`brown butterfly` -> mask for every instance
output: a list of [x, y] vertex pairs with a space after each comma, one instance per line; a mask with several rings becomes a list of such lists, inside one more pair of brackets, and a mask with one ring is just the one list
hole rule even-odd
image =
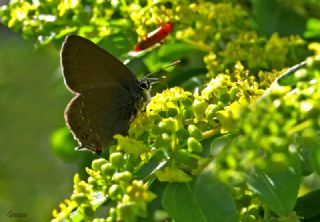
[[144, 110], [150, 99], [150, 81], [146, 77], [139, 81], [135, 76], [125, 65], [112, 55], [106, 51], [85, 38], [75, 35], [70, 35], [66, 37], [61, 50], [61, 65], [66, 86], [75, 96], [70, 102], [66, 108], [65, 113], [65, 119], [68, 126], [74, 137], [80, 145], [77, 149], [82, 150], [89, 150], [99, 153], [111, 143], [115, 134], [119, 134], [126, 135], [131, 122], [139, 110]]

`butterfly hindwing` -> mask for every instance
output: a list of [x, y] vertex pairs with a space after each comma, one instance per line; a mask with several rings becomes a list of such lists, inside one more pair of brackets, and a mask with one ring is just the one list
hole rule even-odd
[[131, 96], [127, 90], [119, 85], [102, 88], [95, 88], [87, 91], [74, 97], [67, 107], [65, 113], [65, 119], [72, 133], [79, 143], [82, 148], [86, 148], [99, 153], [102, 149], [110, 144], [115, 134], [121, 134], [123, 135], [127, 133], [134, 110], [134, 102]]

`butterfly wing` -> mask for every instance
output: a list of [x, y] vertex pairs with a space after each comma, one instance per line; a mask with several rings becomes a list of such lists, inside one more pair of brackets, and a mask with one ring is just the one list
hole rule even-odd
[[135, 99], [137, 99], [141, 90], [135, 77], [131, 71], [117, 59], [112, 55], [103, 49], [86, 39], [75, 35], [69, 35], [64, 42], [61, 51], [61, 61], [62, 69], [66, 85], [76, 95], [68, 105], [65, 112], [65, 120], [73, 135], [80, 145], [80, 148], [85, 148], [97, 152], [101, 152], [103, 148], [110, 144], [114, 134], [126, 134], [129, 126], [134, 107]]
[[[74, 137], [79, 142], [80, 148], [85, 148], [97, 152], [101, 152], [103, 148], [109, 145], [113, 139], [113, 135], [118, 134], [126, 135], [127, 133], [134, 108], [134, 103], [133, 99], [126, 89], [119, 86], [111, 86], [113, 87], [101, 88], [95, 88], [87, 91], [74, 97], [68, 105], [65, 112], [65, 119]], [[111, 96], [105, 96], [107, 95], [113, 95]]]
[[131, 94], [135, 95], [139, 89], [136, 78], [132, 72], [120, 61], [112, 55], [92, 42], [82, 37], [75, 35], [70, 35], [66, 37], [61, 50], [61, 61], [62, 69], [66, 85], [71, 91], [80, 93], [95, 88], [101, 88], [116, 84], [128, 89]]

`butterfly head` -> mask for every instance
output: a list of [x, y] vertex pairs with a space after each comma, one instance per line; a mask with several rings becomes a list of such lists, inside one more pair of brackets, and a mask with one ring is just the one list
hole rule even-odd
[[151, 88], [151, 83], [149, 78], [143, 78], [142, 80], [138, 81], [138, 84], [141, 89], [145, 91], [149, 91]]

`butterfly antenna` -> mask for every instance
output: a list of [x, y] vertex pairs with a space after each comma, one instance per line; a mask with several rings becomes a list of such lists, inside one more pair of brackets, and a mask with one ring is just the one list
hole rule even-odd
[[[152, 72], [148, 74], [143, 78], [145, 78], [149, 77], [151, 75], [155, 75], [159, 73], [164, 71], [164, 70], [168, 68], [176, 65], [180, 63], [181, 61], [182, 60], [177, 60], [167, 66], [162, 68], [160, 68], [154, 72]], [[150, 79], [152, 78], [147, 78]]]

